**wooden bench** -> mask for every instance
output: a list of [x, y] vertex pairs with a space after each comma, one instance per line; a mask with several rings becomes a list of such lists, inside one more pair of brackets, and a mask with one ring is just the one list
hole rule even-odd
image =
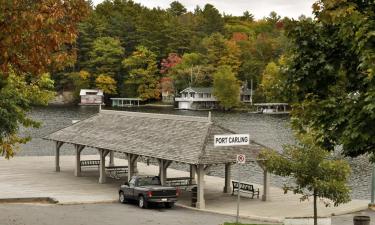
[[241, 192], [247, 193], [251, 194], [251, 198], [254, 198], [255, 194], [259, 200], [259, 187], [258, 189], [254, 189], [254, 186], [252, 184], [246, 183], [242, 183], [244, 182], [239, 183], [238, 181], [232, 181], [233, 190], [232, 193], [233, 196], [236, 189], [238, 194]]
[[80, 162], [80, 166], [83, 167], [91, 167], [95, 166], [99, 167], [100, 163], [100, 160], [81, 160]]
[[106, 171], [111, 178], [116, 179], [120, 179], [121, 177], [121, 175], [129, 173], [128, 172], [128, 166], [108, 166], [107, 168], [106, 166]]
[[192, 185], [192, 178], [190, 177], [175, 177], [173, 178], [168, 178], [167, 177], [166, 182], [168, 186], [181, 187], [187, 187], [191, 185]]

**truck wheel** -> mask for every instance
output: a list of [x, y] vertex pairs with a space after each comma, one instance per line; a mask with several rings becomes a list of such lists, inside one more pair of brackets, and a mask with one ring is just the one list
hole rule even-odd
[[147, 208], [148, 207], [148, 203], [142, 195], [140, 197], [139, 195], [138, 202], [138, 206], [141, 208]]
[[121, 191], [119, 194], [119, 199], [120, 203], [124, 204], [127, 203], [127, 199], [125, 197], [124, 192]]
[[167, 202], [166, 204], [165, 202], [165, 207], [168, 208], [172, 208], [174, 206], [174, 202]]

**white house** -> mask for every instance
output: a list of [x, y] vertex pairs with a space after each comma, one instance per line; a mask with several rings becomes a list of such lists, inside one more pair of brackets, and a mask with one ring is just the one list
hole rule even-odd
[[96, 105], [103, 104], [103, 98], [104, 96], [103, 91], [94, 89], [81, 89], [80, 92], [81, 101], [79, 105]]
[[191, 109], [195, 110], [202, 109], [212, 109], [217, 107], [218, 103], [217, 99], [212, 95], [213, 88], [205, 88], [189, 87], [180, 92], [181, 97], [176, 97], [175, 100], [178, 104], [178, 108], [181, 109]]

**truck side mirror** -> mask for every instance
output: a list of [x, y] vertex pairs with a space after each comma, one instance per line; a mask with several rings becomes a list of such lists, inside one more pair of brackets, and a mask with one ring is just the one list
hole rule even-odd
[[129, 186], [129, 182], [127, 181], [125, 182], [124, 183], [125, 186]]

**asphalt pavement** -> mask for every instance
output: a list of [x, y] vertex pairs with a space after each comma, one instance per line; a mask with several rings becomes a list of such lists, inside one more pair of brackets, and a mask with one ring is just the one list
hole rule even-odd
[[[234, 217], [204, 212], [177, 207], [170, 209], [166, 209], [162, 207], [155, 206], [149, 209], [139, 209], [136, 204], [127, 204], [113, 203], [111, 204], [90, 204], [68, 205], [51, 205], [47, 204], [43, 205], [27, 204], [0, 204], [0, 224], [3, 225], [155, 225], [159, 224], [166, 225], [219, 225], [228, 222], [236, 221]], [[263, 224], [260, 222], [241, 219], [240, 221], [244, 223], [249, 223], [253, 222], [257, 224]]]

